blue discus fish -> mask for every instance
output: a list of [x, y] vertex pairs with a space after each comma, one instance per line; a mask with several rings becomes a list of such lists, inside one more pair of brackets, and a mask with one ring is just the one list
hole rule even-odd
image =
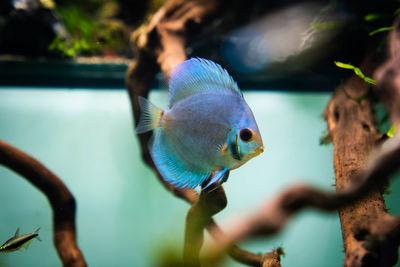
[[252, 158], [263, 152], [263, 143], [256, 122], [252, 113], [235, 81], [221, 66], [209, 60], [198, 58], [192, 58], [181, 63], [171, 71], [169, 83], [169, 101], [167, 110], [161, 110], [144, 98], [139, 96], [139, 102], [141, 109], [141, 116], [135, 132], [143, 133], [156, 128], [153, 137], [149, 144], [150, 153], [157, 168], [165, 180], [176, 187], [192, 189], [201, 184], [211, 175], [213, 175], [210, 181], [204, 188], [216, 182], [224, 183], [228, 177], [229, 170], [237, 168]]
[[39, 229], [41, 228], [38, 228], [35, 232], [28, 234], [23, 235], [19, 235], [19, 227], [16, 231], [15, 235], [4, 243], [4, 244], [0, 246], [0, 252], [10, 252], [18, 250], [22, 248], [23, 246], [26, 250], [30, 244], [33, 240], [34, 237], [40, 241], [41, 241], [38, 235]]

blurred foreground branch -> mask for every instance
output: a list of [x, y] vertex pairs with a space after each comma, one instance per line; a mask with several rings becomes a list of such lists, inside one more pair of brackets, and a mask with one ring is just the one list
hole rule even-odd
[[374, 76], [377, 82], [376, 94], [380, 97], [380, 100], [384, 103], [388, 110], [392, 121], [396, 126], [396, 135], [399, 136], [400, 122], [400, 52], [400, 16], [398, 16], [394, 23], [393, 28], [390, 32], [388, 40], [388, 50], [389, 54], [387, 59], [385, 63], [376, 71]]
[[22, 176], [45, 194], [51, 205], [53, 212], [54, 238], [54, 243], [60, 258], [64, 266], [71, 267], [85, 267], [86, 263], [82, 253], [79, 249], [76, 240], [75, 213], [76, 209], [76, 205], [74, 197], [62, 181], [53, 173], [37, 160], [20, 150], [0, 140], [0, 164], [4, 165]]

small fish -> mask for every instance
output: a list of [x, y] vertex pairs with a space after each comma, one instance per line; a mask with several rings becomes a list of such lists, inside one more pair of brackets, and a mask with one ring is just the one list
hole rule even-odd
[[157, 168], [167, 182], [179, 188], [187, 188], [192, 189], [201, 184], [212, 174], [210, 181], [203, 189], [216, 182], [221, 184], [227, 180], [230, 170], [237, 168], [252, 158], [263, 152], [264, 148], [257, 124], [252, 113], [235, 81], [221, 66], [209, 60], [198, 58], [193, 58], [183, 62], [175, 67], [170, 73], [169, 88], [169, 101], [167, 110], [161, 110], [143, 97], [139, 97], [139, 102], [141, 109], [141, 116], [136, 129], [136, 133], [143, 133], [155, 129], [153, 137], [149, 144], [150, 153]]
[[12, 252], [20, 249], [23, 247], [27, 250], [29, 245], [33, 241], [33, 237], [41, 241], [38, 235], [39, 229], [41, 228], [38, 228], [35, 232], [28, 234], [23, 235], [19, 235], [19, 227], [16, 231], [15, 235], [4, 243], [0, 248], [0, 252]]

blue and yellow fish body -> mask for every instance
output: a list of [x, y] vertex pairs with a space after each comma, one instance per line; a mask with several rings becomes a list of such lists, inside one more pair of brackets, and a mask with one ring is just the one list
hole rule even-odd
[[216, 182], [224, 182], [227, 178], [229, 171], [240, 166], [263, 151], [263, 145], [259, 131], [253, 115], [236, 83], [222, 67], [211, 61], [197, 58], [193, 58], [183, 62], [172, 70], [169, 82], [169, 109], [163, 111], [152, 104], [144, 98], [139, 97], [139, 103], [141, 107], [141, 117], [135, 132], [142, 133], [156, 128], [153, 138], [150, 144], [150, 153], [155, 164], [165, 180], [178, 187], [185, 188], [194, 188], [202, 183], [212, 174], [211, 180], [206, 187]]
[[12, 252], [20, 249], [24, 247], [26, 250], [30, 244], [33, 240], [35, 238], [41, 241], [39, 238], [38, 233], [40, 228], [38, 228], [35, 232], [28, 234], [23, 235], [19, 235], [19, 227], [16, 231], [15, 235], [4, 243], [4, 244], [0, 246], [0, 252]]

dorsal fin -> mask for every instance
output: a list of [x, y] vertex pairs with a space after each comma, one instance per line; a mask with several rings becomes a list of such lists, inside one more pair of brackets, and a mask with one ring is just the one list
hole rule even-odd
[[20, 228], [18, 227], [16, 231], [14, 236], [17, 237], [15, 236], [19, 236], [19, 232]]
[[219, 65], [209, 60], [198, 58], [192, 58], [181, 63], [171, 70], [169, 84], [169, 108], [171, 108], [176, 102], [194, 94], [202, 92], [206, 90], [228, 90], [237, 94], [243, 96], [236, 83], [226, 70]]

